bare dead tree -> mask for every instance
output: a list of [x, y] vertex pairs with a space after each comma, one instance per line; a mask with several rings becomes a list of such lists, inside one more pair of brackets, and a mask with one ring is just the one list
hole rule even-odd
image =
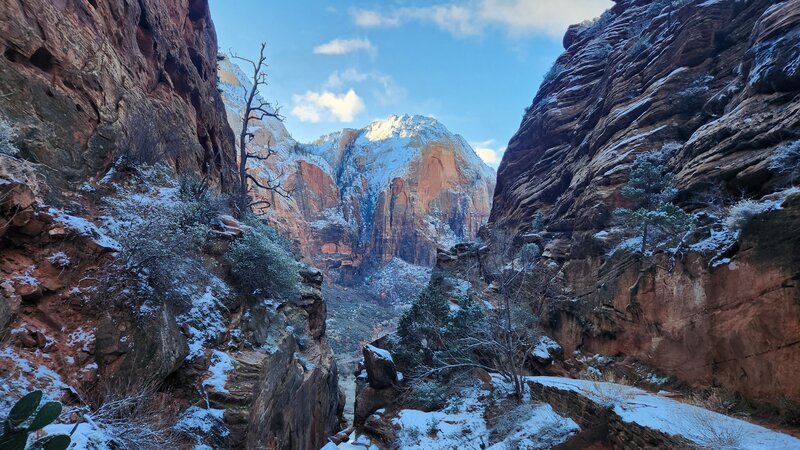
[[253, 60], [234, 54], [230, 57], [249, 64], [252, 68], [251, 86], [249, 90], [243, 85], [243, 98], [245, 107], [241, 117], [241, 129], [239, 137], [238, 189], [237, 196], [237, 203], [241, 214], [242, 213], [258, 209], [262, 210], [271, 207], [271, 202], [267, 200], [252, 201], [250, 194], [252, 185], [288, 199], [291, 193], [281, 185], [283, 171], [276, 176], [261, 180], [248, 173], [247, 169], [249, 160], [265, 161], [275, 154], [269, 141], [267, 145], [267, 150], [265, 154], [248, 151], [248, 145], [255, 136], [249, 127], [253, 121], [262, 121], [268, 118], [274, 118], [281, 121], [280, 108], [264, 100], [260, 94], [260, 89], [268, 85], [266, 69], [267, 68], [265, 51], [266, 43], [262, 41], [258, 60]]

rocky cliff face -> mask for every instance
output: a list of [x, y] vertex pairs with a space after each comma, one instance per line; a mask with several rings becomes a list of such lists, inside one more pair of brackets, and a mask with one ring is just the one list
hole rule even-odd
[[[233, 138], [217, 88], [216, 39], [206, 0], [168, 2], [156, 0], [88, 2], [0, 2], [0, 38], [5, 50], [0, 62], [0, 126], [8, 127], [16, 137], [0, 151], [0, 342], [0, 417], [5, 417], [14, 401], [30, 390], [41, 389], [47, 398], [62, 401], [69, 411], [84, 411], [92, 420], [77, 425], [73, 438], [79, 443], [90, 440], [99, 448], [185, 448], [201, 445], [218, 448], [318, 449], [339, 428], [340, 403], [337, 385], [338, 373], [325, 333], [326, 306], [321, 291], [322, 273], [296, 263], [287, 252], [277, 276], [300, 282], [286, 295], [243, 288], [232, 268], [229, 249], [248, 237], [276, 239], [258, 231], [259, 223], [243, 224], [231, 217], [222, 193], [230, 187], [230, 163], [235, 160]], [[70, 430], [79, 415], [62, 414]], [[281, 254], [279, 241], [273, 240], [270, 252]], [[263, 278], [255, 267], [251, 278]]]
[[[263, 178], [281, 178], [285, 187], [292, 191], [292, 198], [286, 199], [268, 192], [257, 194], [273, 203], [273, 207], [265, 212], [277, 226], [303, 243], [302, 248], [307, 258], [328, 269], [339, 269], [348, 278], [364, 266], [382, 265], [397, 257], [411, 264], [429, 266], [434, 263], [436, 246], [448, 247], [465, 239], [473, 239], [487, 219], [494, 185], [492, 170], [483, 163], [462, 137], [453, 134], [435, 119], [418, 116], [393, 116], [386, 120], [375, 122], [360, 130], [348, 129], [326, 136], [311, 144], [300, 144], [293, 140], [281, 122], [270, 118], [255, 127], [253, 148], [263, 153], [270, 147], [277, 153], [262, 166], [251, 169], [254, 174]], [[245, 75], [235, 66], [225, 59], [220, 66], [222, 88], [231, 126], [238, 127], [243, 106], [241, 85], [250, 86]]]
[[22, 3], [9, 0], [0, 3], [0, 41], [4, 57], [0, 59], [0, 90], [3, 96], [0, 112], [18, 128], [18, 144], [23, 156], [51, 168], [50, 183], [62, 188], [100, 176], [121, 156], [134, 163], [168, 161], [182, 172], [204, 174], [225, 188], [229, 181], [227, 165], [233, 156], [233, 137], [223, 117], [221, 101], [216, 89], [216, 36], [206, 0], [181, 0], [173, 3], [156, 0], [126, 1], [27, 1]]
[[[797, 198], [779, 192], [790, 180], [768, 168], [774, 149], [800, 140], [800, 5], [799, 1], [654, 1], [620, 0], [595, 23], [571, 26], [563, 40], [566, 49], [544, 81], [500, 165], [489, 227], [514, 230], [521, 241], [541, 244], [547, 264], [557, 267], [565, 299], [549, 299], [547, 325], [570, 354], [575, 349], [633, 357], [696, 385], [720, 384], [758, 400], [774, 401], [783, 396], [797, 400], [800, 387], [791, 374], [798, 370], [800, 331], [796, 325], [800, 295], [796, 282], [800, 269], [796, 256]], [[697, 214], [698, 226], [688, 249], [656, 256], [657, 263], [643, 263], [636, 257], [612, 250], [613, 209], [628, 206], [621, 192], [632, 162], [638, 154], [667, 147], [672, 155], [666, 163], [680, 190], [675, 201], [686, 210]], [[739, 233], [725, 232], [720, 224], [735, 197], [772, 205]], [[538, 212], [544, 215], [545, 231], [537, 233], [530, 224]]]

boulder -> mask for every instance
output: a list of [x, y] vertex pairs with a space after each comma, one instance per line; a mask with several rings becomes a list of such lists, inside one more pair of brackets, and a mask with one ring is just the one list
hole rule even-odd
[[400, 392], [396, 387], [390, 387], [382, 389], [376, 389], [371, 386], [367, 386], [359, 392], [356, 397], [354, 409], [354, 425], [357, 427], [362, 426], [373, 413], [394, 403], [397, 399]]
[[393, 360], [391, 354], [387, 351], [371, 345], [365, 345], [362, 350], [369, 386], [375, 389], [383, 389], [393, 386], [397, 380], [397, 371]]

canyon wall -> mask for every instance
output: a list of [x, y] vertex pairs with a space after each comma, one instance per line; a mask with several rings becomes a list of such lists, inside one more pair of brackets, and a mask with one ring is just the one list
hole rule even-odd
[[121, 156], [135, 163], [169, 162], [182, 172], [206, 175], [225, 190], [230, 184], [229, 166], [234, 157], [233, 136], [221, 112], [223, 107], [216, 86], [217, 39], [206, 0], [184, 0], [165, 2], [159, 0], [67, 1], [38, 0], [21, 2], [3, 0], [0, 4], [0, 45], [4, 49], [0, 62], [0, 111], [17, 129], [17, 143], [25, 158], [41, 164], [51, 172], [50, 184], [58, 188], [68, 188], [92, 178], [98, 178]]
[[[543, 250], [544, 263], [555, 268], [562, 295], [548, 300], [544, 319], [547, 331], [558, 339], [569, 356], [574, 349], [634, 358], [696, 386], [722, 385], [753, 399], [774, 402], [783, 397], [800, 400], [800, 385], [792, 376], [800, 368], [799, 289], [798, 197], [789, 187], [791, 178], [770, 168], [771, 155], [781, 146], [797, 145], [800, 130], [800, 1], [661, 1], [617, 0], [615, 6], [594, 22], [571, 26], [564, 38], [565, 52], [559, 57], [530, 106], [500, 165], [489, 227], [515, 233], [518, 244], [537, 243]], [[614, 209], [631, 205], [621, 193], [633, 161], [641, 153], [664, 149], [669, 156], [665, 167], [673, 174], [678, 193], [674, 201], [696, 217], [696, 227], [686, 246], [645, 259], [614, 247]], [[749, 198], [758, 205], [769, 205], [740, 231], [725, 231], [726, 215], [741, 198]], [[542, 214], [544, 231], [532, 225], [537, 214]]]
[[[123, 0], [0, 2], [0, 98], [0, 117], [15, 135], [0, 153], [0, 353], [0, 416], [4, 416], [15, 400], [31, 390], [42, 389], [46, 397], [87, 413], [95, 422], [76, 426], [74, 440], [90, 439], [99, 446], [132, 448], [209, 446], [215, 448], [317, 449], [339, 428], [340, 408], [337, 368], [325, 334], [326, 305], [321, 292], [322, 274], [287, 257], [278, 276], [291, 279], [297, 271], [297, 290], [285, 295], [245, 289], [233, 272], [229, 249], [244, 239], [276, 239], [253, 223], [246, 225], [225, 214], [231, 211], [220, 194], [231, 190], [236, 157], [234, 139], [217, 86], [217, 42], [207, 0]], [[114, 412], [116, 423], [99, 412], [108, 404], [131, 405]], [[265, 278], [257, 266], [249, 278]], [[187, 233], [190, 221], [199, 234]], [[156, 252], [137, 261], [141, 252]]]

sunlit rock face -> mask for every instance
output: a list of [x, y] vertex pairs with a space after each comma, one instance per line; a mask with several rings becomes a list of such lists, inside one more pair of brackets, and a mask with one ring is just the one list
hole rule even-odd
[[[264, 213], [277, 227], [299, 242], [304, 256], [325, 269], [338, 271], [345, 278], [357, 277], [364, 268], [382, 265], [397, 257], [416, 265], [431, 266], [434, 262], [436, 248], [475, 238], [478, 230], [487, 220], [494, 186], [494, 173], [479, 158], [462, 137], [454, 134], [433, 118], [418, 116], [392, 116], [386, 120], [374, 122], [362, 129], [347, 129], [325, 136], [310, 144], [296, 143], [279, 120], [268, 118], [254, 126], [253, 150], [265, 154], [269, 147], [276, 153], [265, 162], [254, 162], [251, 173], [263, 180], [281, 177], [282, 185], [292, 192], [288, 199], [267, 191], [257, 191], [256, 197], [273, 203]], [[241, 89], [250, 85], [243, 73], [227, 59], [220, 63], [220, 83], [232, 128], [240, 127], [240, 115], [244, 105]]]
[[127, 1], [59, 1], [39, 0], [20, 2], [5, 0], [0, 3], [0, 43], [4, 50], [0, 63], [0, 88], [3, 98], [0, 111], [17, 129], [23, 157], [45, 163], [53, 172], [50, 182], [65, 188], [101, 175], [121, 156], [135, 163], [168, 162], [181, 172], [207, 176], [212, 182], [226, 189], [230, 186], [227, 163], [233, 159], [233, 138], [222, 113], [223, 106], [216, 88], [217, 39], [206, 0], [183, 0], [167, 2], [157, 0]]
[[[744, 197], [760, 199], [790, 185], [789, 177], [768, 168], [774, 149], [800, 138], [800, 1], [651, 1], [621, 0], [594, 25], [572, 25], [564, 37], [565, 50], [535, 96], [500, 165], [489, 227], [513, 230], [519, 236], [527, 235], [543, 248], [545, 257], [560, 267], [559, 281], [566, 299], [550, 301], [546, 326], [570, 354], [573, 349], [634, 357], [693, 384], [707, 386], [716, 383], [736, 390], [750, 398], [772, 402], [785, 395], [798, 400], [800, 385], [793, 375], [800, 367], [798, 316], [800, 297], [795, 281], [800, 270], [796, 197], [781, 195], [780, 208], [753, 220], [713, 263], [696, 247], [677, 256], [658, 255], [656, 267], [610, 253], [612, 245], [603, 232], [612, 229], [614, 208], [628, 206], [621, 192], [636, 155], [670, 146], [673, 155], [666, 163], [680, 191], [675, 201], [687, 211], [711, 213], [724, 222], [725, 207], [712, 212], [712, 205], [729, 205]], [[714, 234], [708, 215], [698, 223], [697, 238]], [[544, 215], [545, 233], [529, 233], [536, 214]]]

